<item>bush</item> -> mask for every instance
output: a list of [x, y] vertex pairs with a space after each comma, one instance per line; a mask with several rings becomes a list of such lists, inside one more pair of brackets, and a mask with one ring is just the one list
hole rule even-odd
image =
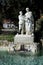
[[36, 20], [36, 26], [35, 30], [39, 31], [41, 34], [42, 39], [43, 37], [43, 15], [40, 19], [39, 18], [37, 22]]

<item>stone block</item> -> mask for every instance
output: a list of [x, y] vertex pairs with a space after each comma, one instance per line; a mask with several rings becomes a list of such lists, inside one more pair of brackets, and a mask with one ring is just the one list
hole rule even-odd
[[21, 35], [23, 34], [19, 35], [20, 34], [16, 35], [15, 34], [14, 40], [14, 44], [29, 44], [34, 42], [34, 37], [30, 35]]

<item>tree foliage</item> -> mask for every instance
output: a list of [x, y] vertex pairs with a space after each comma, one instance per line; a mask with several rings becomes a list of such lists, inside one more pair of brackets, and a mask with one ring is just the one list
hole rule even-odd
[[32, 10], [36, 10], [34, 9], [37, 8], [35, 4], [35, 1], [31, 0], [0, 0], [0, 13], [2, 16], [3, 17], [13, 18], [17, 18], [17, 17], [19, 10], [23, 10], [21, 11], [25, 12], [25, 8], [28, 7]]
[[42, 39], [43, 37], [43, 15], [40, 19], [39, 18], [37, 22], [36, 20], [36, 30], [39, 31], [38, 34], [41, 34]]
[[35, 21], [38, 20], [36, 19], [40, 17], [40, 11], [38, 10], [42, 9], [40, 7], [40, 1], [38, 0], [0, 0], [0, 20], [4, 19], [2, 18], [8, 18], [16, 20], [15, 19], [17, 20], [18, 18], [19, 11], [22, 10], [24, 14], [25, 12], [25, 8], [27, 7], [31, 8], [30, 9], [33, 13]]
[[24, 4], [25, 6], [27, 1], [28, 3], [28, 0], [0, 0], [0, 15], [2, 15], [2, 17], [14, 18], [18, 18], [17, 17], [19, 10], [23, 10], [24, 8]]

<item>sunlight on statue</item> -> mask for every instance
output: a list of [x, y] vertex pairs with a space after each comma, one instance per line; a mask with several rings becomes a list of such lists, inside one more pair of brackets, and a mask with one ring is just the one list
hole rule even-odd
[[18, 19], [19, 17], [19, 33], [23, 34], [24, 32], [24, 17], [22, 11], [20, 11], [19, 14]]
[[19, 17], [18, 15], [19, 21], [19, 32], [20, 34], [24, 34], [25, 31], [26, 35], [33, 35], [33, 31], [34, 23], [33, 25], [34, 19], [31, 11], [29, 11], [29, 8], [26, 8], [26, 12], [24, 16], [21, 10], [19, 13]]
[[29, 8], [26, 8], [25, 19], [25, 26], [26, 34], [32, 34], [33, 35], [32, 31], [33, 33], [32, 28], [33, 28], [32, 25], [33, 20], [34, 22], [33, 16], [31, 11], [29, 11]]

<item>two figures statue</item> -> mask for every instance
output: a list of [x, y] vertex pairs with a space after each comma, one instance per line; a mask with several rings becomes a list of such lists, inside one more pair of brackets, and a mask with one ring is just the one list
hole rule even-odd
[[27, 35], [33, 34], [33, 29], [34, 25], [33, 21], [34, 22], [33, 16], [31, 11], [29, 11], [29, 8], [26, 8], [26, 12], [24, 16], [21, 10], [19, 13], [19, 17], [18, 15], [19, 21], [19, 32], [22, 34], [24, 34], [24, 30]]

